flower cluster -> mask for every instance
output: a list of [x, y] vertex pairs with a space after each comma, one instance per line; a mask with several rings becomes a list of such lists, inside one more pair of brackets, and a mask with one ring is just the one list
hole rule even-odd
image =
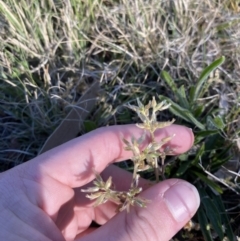
[[[146, 207], [146, 205], [149, 201], [138, 196], [142, 191], [141, 187], [138, 187], [139, 173], [150, 169], [154, 170], [156, 181], [157, 183], [159, 180], [159, 170], [161, 170], [162, 177], [164, 180], [165, 161], [166, 155], [172, 154], [173, 150], [166, 144], [171, 140], [173, 136], [166, 137], [159, 141], [156, 140], [155, 135], [155, 131], [157, 130], [171, 125], [174, 121], [160, 122], [157, 121], [157, 112], [162, 111], [170, 107], [170, 104], [168, 104], [164, 101], [158, 104], [153, 96], [153, 98], [145, 107], [138, 98], [137, 100], [138, 106], [131, 105], [127, 105], [127, 107], [136, 112], [142, 122], [137, 124], [138, 128], [144, 129], [142, 136], [138, 139], [132, 136], [131, 141], [122, 138], [125, 145], [125, 149], [132, 152], [132, 159], [134, 166], [132, 182], [130, 188], [127, 192], [117, 191], [114, 187], [110, 176], [105, 183], [98, 173], [95, 173], [97, 179], [93, 182], [94, 186], [82, 191], [91, 194], [87, 194], [88, 199], [95, 200], [96, 206], [104, 203], [108, 201], [112, 201], [118, 205], [118, 211], [128, 210], [129, 212], [131, 206], [135, 206]], [[150, 141], [145, 147], [143, 142], [146, 142], [147, 135], [150, 136]]]
[[130, 211], [130, 207], [133, 206], [146, 207], [147, 200], [137, 196], [142, 190], [142, 188], [138, 187], [138, 183], [139, 175], [136, 176], [135, 180], [132, 184], [130, 188], [127, 192], [119, 191], [114, 190], [112, 183], [112, 177], [109, 177], [107, 181], [105, 183], [99, 174], [95, 173], [96, 177], [95, 181], [92, 183], [96, 186], [85, 189], [80, 190], [83, 192], [90, 193], [85, 196], [91, 200], [95, 200], [95, 201], [94, 205], [97, 206], [104, 203], [108, 201], [111, 201], [119, 205], [118, 206], [117, 212], [122, 211], [126, 209], [128, 213]]

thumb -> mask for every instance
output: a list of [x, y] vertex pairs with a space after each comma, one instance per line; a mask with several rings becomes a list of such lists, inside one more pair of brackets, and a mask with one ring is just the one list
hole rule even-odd
[[153, 186], [142, 193], [141, 196], [142, 197], [152, 201], [147, 204], [147, 208], [141, 208], [135, 207], [128, 213], [124, 211], [118, 214], [107, 223], [90, 234], [82, 238], [81, 241], [95, 241], [102, 240], [106, 241], [110, 240], [119, 241], [128, 241], [132, 240], [145, 241], [145, 240], [152, 241], [169, 241], [191, 218], [195, 214], [200, 203], [200, 199], [196, 188], [185, 181], [177, 179], [169, 179]]

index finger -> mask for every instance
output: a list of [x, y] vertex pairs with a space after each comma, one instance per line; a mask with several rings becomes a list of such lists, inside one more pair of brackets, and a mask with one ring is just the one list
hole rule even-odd
[[[137, 139], [143, 134], [143, 130], [132, 124], [128, 125], [123, 125], [106, 127], [100, 128], [87, 134], [72, 140], [41, 155], [35, 158], [32, 163], [35, 167], [33, 167], [43, 174], [47, 174], [58, 181], [73, 188], [81, 186], [91, 181], [95, 178], [93, 171], [93, 169], [100, 173], [111, 163], [125, 160], [131, 158], [132, 154], [131, 152], [124, 149], [125, 145], [122, 140], [123, 137], [129, 141], [133, 135]], [[155, 134], [156, 140], [159, 141], [163, 138], [176, 134], [168, 144], [170, 147], [175, 148], [175, 153], [178, 154], [185, 152], [192, 146], [194, 139], [191, 129], [183, 126], [175, 125], [170, 125], [172, 126], [157, 130]]]

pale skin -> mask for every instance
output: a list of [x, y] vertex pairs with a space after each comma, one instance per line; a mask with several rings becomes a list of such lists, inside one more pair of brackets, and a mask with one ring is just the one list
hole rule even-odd
[[[196, 188], [182, 180], [174, 179], [166, 180], [155, 185], [149, 185], [148, 181], [141, 179], [140, 184], [144, 190], [140, 195], [151, 201], [146, 208], [132, 207], [129, 213], [125, 211], [115, 214], [116, 204], [108, 202], [95, 208], [92, 201], [88, 200], [80, 190], [92, 186], [91, 182], [94, 178], [93, 167], [106, 180], [109, 176], [113, 176], [113, 181], [117, 189], [128, 190], [131, 180], [132, 174], [110, 164], [131, 158], [131, 152], [125, 151], [121, 137], [130, 140], [131, 136], [140, 137], [142, 130], [133, 125], [125, 125], [102, 128], [84, 135], [45, 153], [0, 175], [0, 240], [11, 241], [74, 241], [97, 241], [101, 240], [108, 241], [129, 241], [136, 240], [141, 241], [145, 240], [152, 241], [168, 241], [188, 222], [195, 213], [199, 205], [199, 197]], [[185, 152], [192, 146], [194, 138], [191, 130], [182, 126], [172, 125], [156, 132], [156, 141], [169, 135], [176, 134], [169, 144], [175, 148], [176, 155]], [[98, 223], [101, 227], [89, 227], [92, 221]]]

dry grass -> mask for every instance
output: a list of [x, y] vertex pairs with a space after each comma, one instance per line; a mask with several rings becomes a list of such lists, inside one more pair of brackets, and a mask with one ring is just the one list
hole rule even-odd
[[[160, 74], [162, 70], [167, 70], [179, 85], [184, 84], [187, 88], [194, 83], [204, 67], [218, 57], [222, 55], [226, 57], [225, 65], [221, 69], [219, 78], [213, 79], [216, 89], [207, 95], [219, 105], [223, 95], [228, 99], [228, 122], [230, 123], [228, 136], [233, 139], [238, 139], [235, 134], [240, 122], [237, 119], [239, 115], [240, 65], [239, 60], [240, 18], [238, 1], [219, 1], [207, 0], [198, 2], [190, 0], [167, 1], [149, 0], [128, 1], [122, 0], [117, 2], [105, 1], [36, 1], [32, 0], [24, 1], [7, 0], [0, 2], [1, 21], [0, 26], [1, 35], [0, 39], [1, 87], [1, 141], [2, 150], [0, 154], [5, 161], [18, 163], [25, 159], [24, 155], [28, 153], [27, 160], [35, 155], [47, 137], [66, 114], [68, 105], [74, 105], [81, 94], [82, 90], [89, 81], [100, 80], [107, 93], [99, 108], [104, 109], [96, 113], [99, 120], [98, 125], [105, 125], [109, 122], [116, 123], [121, 113], [121, 105], [137, 96], [143, 97], [154, 92], [168, 94], [168, 88], [161, 78]], [[130, 121], [128, 115], [119, 118], [126, 122]], [[17, 154], [12, 158], [13, 153]], [[9, 159], [9, 149], [11, 154]]]

